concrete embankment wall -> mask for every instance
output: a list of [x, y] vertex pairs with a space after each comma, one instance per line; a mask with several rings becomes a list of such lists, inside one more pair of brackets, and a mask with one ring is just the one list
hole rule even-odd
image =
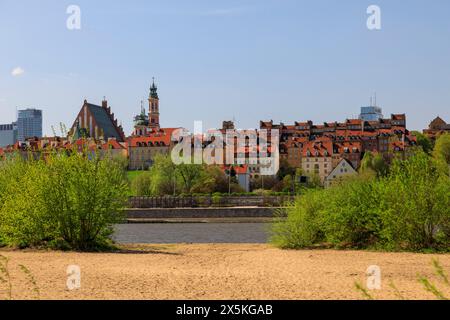
[[128, 219], [173, 219], [196, 218], [208, 219], [221, 218], [273, 218], [282, 208], [245, 207], [235, 207], [231, 208], [159, 208], [137, 209], [126, 209]]
[[220, 196], [206, 195], [204, 196], [178, 196], [148, 197], [130, 197], [129, 202], [129, 208], [197, 208], [199, 207], [204, 208], [215, 207], [213, 208], [234, 207], [280, 207], [294, 200], [294, 196], [227, 196]]

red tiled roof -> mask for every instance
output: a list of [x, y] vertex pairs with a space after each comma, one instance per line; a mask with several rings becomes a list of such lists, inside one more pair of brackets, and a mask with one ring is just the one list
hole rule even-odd
[[[362, 143], [358, 141], [356, 142], [337, 142], [334, 144], [336, 152], [340, 154], [345, 153], [345, 149], [347, 148], [351, 153], [356, 153], [361, 152], [362, 148]], [[355, 152], [354, 149], [354, 148], [356, 148]]]
[[161, 128], [159, 131], [152, 133], [148, 136], [129, 137], [127, 141], [127, 145], [130, 147], [137, 147], [139, 143], [144, 143], [148, 145], [149, 143], [155, 145], [156, 143], [161, 144], [164, 146], [169, 146], [171, 142], [171, 138], [174, 131], [181, 128]]
[[295, 122], [295, 126], [309, 126], [311, 123], [312, 122]]
[[404, 120], [406, 119], [406, 115], [404, 114], [392, 114], [391, 116], [392, 120]]
[[347, 119], [347, 124], [361, 125], [363, 121], [359, 119]]
[[311, 141], [306, 143], [303, 147], [302, 154], [304, 157], [308, 157], [308, 153], [309, 151], [311, 157], [325, 157], [323, 156], [331, 157], [331, 156], [333, 152], [332, 141], [322, 142]]
[[111, 139], [107, 142], [103, 144], [102, 145], [102, 149], [104, 150], [115, 149], [113, 150], [121, 149], [125, 149], [125, 147], [116, 140], [115, 139]]
[[[248, 165], [234, 165], [233, 168], [237, 175], [238, 174], [247, 174], [248, 172]], [[229, 170], [231, 166], [221, 166], [222, 171]]]

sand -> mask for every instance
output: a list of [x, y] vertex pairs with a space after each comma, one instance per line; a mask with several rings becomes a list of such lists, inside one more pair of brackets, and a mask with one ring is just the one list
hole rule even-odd
[[[434, 299], [433, 295], [424, 290], [417, 280], [419, 274], [426, 276], [446, 293], [450, 291], [433, 272], [432, 259], [437, 257], [445, 270], [450, 273], [450, 255], [399, 253], [386, 253], [355, 251], [314, 250], [302, 251], [279, 250], [268, 245], [239, 244], [185, 244], [179, 245], [137, 245], [124, 247], [128, 250], [122, 253], [85, 253], [34, 251], [10, 251], [0, 250], [0, 255], [8, 257], [12, 288], [12, 299], [216, 299], [364, 299], [363, 295], [355, 287], [355, 281], [366, 285], [366, 270], [371, 265], [379, 265], [382, 273], [382, 290], [374, 290], [370, 293], [377, 299], [399, 299], [399, 294], [408, 299]], [[81, 272], [81, 288], [68, 291], [66, 270], [69, 265], [79, 265]], [[0, 282], [0, 299], [5, 299], [9, 294], [7, 285]], [[390, 285], [391, 281], [398, 288], [398, 294]], [[25, 273], [20, 264], [30, 270], [30, 274]], [[32, 284], [31, 275], [37, 285]]]

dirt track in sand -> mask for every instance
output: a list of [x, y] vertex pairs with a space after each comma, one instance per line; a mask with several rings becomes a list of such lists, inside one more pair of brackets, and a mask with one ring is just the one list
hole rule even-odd
[[[398, 253], [379, 253], [375, 252], [322, 250], [290, 251], [279, 250], [268, 245], [238, 244], [181, 245], [137, 245], [124, 247], [129, 251], [121, 253], [74, 253], [35, 251], [0, 251], [0, 255], [8, 257], [13, 299], [111, 299], [362, 299], [363, 295], [355, 289], [355, 281], [366, 284], [366, 271], [369, 265], [380, 265], [382, 273], [382, 290], [372, 292], [376, 299], [399, 299], [397, 294], [390, 286], [391, 280], [406, 299], [434, 299], [433, 295], [425, 291], [417, 280], [418, 274], [426, 276], [445, 292], [450, 293], [450, 289], [445, 286], [434, 273], [431, 262], [433, 258], [438, 258], [445, 270], [450, 274], [450, 255]], [[67, 275], [66, 270], [69, 265], [78, 265], [81, 269], [81, 289], [69, 291], [66, 286]], [[33, 288], [28, 276], [19, 265], [29, 269], [36, 282], [39, 294]], [[0, 283], [0, 299], [5, 299], [8, 294], [7, 286]]]

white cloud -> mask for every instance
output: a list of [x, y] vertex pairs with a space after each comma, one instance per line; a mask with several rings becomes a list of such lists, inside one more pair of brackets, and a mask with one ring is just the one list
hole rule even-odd
[[11, 75], [15, 77], [23, 75], [25, 72], [25, 70], [24, 69], [20, 67], [17, 67], [12, 70]]

